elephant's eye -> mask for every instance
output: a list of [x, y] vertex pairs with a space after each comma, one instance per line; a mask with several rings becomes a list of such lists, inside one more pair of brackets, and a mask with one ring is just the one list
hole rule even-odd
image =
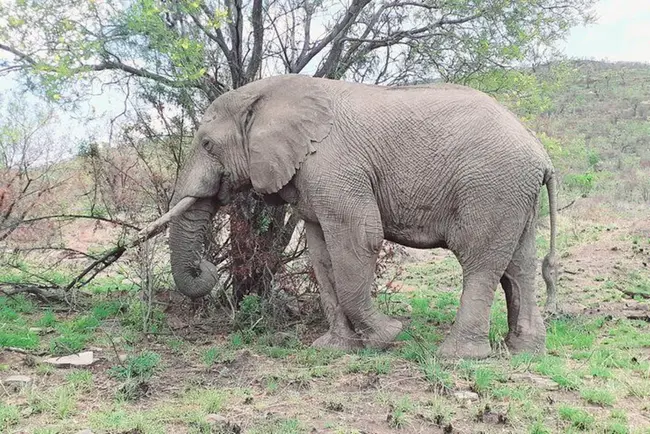
[[211, 144], [209, 140], [205, 139], [204, 139], [201, 144], [201, 145], [206, 151], [210, 152], [211, 150]]

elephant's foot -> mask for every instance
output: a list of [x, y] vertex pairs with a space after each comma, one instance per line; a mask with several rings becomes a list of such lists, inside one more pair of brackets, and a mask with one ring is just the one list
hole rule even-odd
[[347, 329], [342, 330], [331, 330], [326, 333], [317, 339], [312, 343], [312, 347], [317, 348], [321, 348], [344, 351], [346, 352], [353, 351], [363, 348], [363, 343], [360, 337], [351, 330]]
[[544, 332], [540, 333], [522, 334], [518, 335], [510, 331], [506, 337], [505, 342], [511, 354], [527, 353], [540, 355], [545, 353], [546, 349], [546, 337]]
[[367, 326], [363, 333], [364, 343], [367, 348], [372, 348], [381, 350], [390, 347], [403, 329], [403, 325], [400, 321], [381, 314], [372, 324], [371, 326]]
[[437, 350], [437, 354], [440, 358], [447, 359], [483, 359], [488, 357], [491, 353], [491, 347], [487, 336], [479, 339], [475, 337], [463, 339], [450, 335], [443, 342]]

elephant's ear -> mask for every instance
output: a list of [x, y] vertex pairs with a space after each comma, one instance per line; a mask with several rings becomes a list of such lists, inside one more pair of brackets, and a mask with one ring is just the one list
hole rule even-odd
[[276, 193], [291, 180], [307, 156], [316, 151], [314, 144], [319, 143], [329, 135], [333, 121], [331, 102], [326, 92], [314, 79], [306, 77], [281, 79], [262, 88], [262, 96], [254, 100], [245, 116], [244, 131], [248, 143], [250, 179], [255, 190], [264, 194]]

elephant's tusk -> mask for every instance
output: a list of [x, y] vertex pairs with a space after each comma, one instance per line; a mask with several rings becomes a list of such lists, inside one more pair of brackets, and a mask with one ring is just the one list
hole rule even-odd
[[194, 197], [184, 197], [170, 210], [143, 229], [138, 234], [138, 238], [147, 238], [164, 227], [172, 219], [182, 214], [194, 204], [198, 199]]

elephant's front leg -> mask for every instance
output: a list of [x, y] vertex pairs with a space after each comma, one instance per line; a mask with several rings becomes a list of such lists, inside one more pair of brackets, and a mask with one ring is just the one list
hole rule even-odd
[[316, 223], [305, 222], [306, 239], [310, 258], [315, 275], [320, 287], [321, 304], [329, 324], [329, 331], [312, 343], [314, 347], [350, 350], [358, 349], [363, 347], [360, 337], [355, 333], [351, 324], [345, 315], [338, 301], [334, 287], [334, 278], [330, 256], [327, 250], [321, 227]]
[[366, 347], [383, 349], [391, 345], [402, 329], [402, 324], [380, 312], [373, 304], [371, 296], [371, 288], [375, 275], [375, 266], [383, 239], [383, 231], [377, 207], [375, 203], [362, 207], [358, 205], [347, 208], [355, 213], [323, 224], [327, 246], [332, 261], [337, 298], [343, 311], [363, 338]]

